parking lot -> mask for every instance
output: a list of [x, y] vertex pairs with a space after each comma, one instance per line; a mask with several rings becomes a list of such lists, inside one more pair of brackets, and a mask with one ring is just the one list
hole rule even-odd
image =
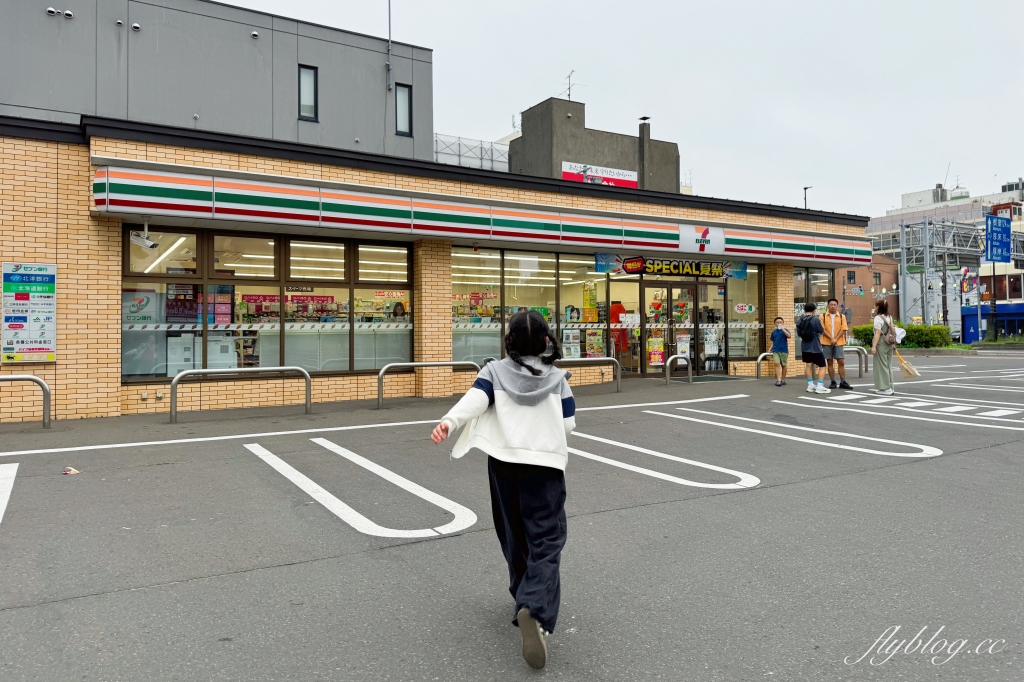
[[[569, 540], [563, 556], [563, 604], [546, 671], [531, 671], [520, 657], [505, 569], [492, 528], [484, 456], [476, 450], [460, 461], [429, 441], [428, 432], [454, 400], [394, 399], [378, 412], [368, 403], [317, 405], [309, 417], [298, 407], [182, 414], [176, 426], [160, 415], [56, 423], [49, 433], [35, 424], [0, 425], [0, 679], [490, 680], [550, 676], [570, 680], [1020, 680], [1024, 618], [1024, 494], [1024, 356], [914, 358], [922, 378], [897, 384], [897, 395], [880, 398], [851, 370], [852, 391], [808, 395], [799, 376], [778, 389], [770, 379], [673, 383], [628, 379], [618, 395], [608, 385], [578, 390], [577, 431], [569, 438]], [[890, 641], [936, 634], [930, 652], [871, 653], [894, 625], [900, 628]]]

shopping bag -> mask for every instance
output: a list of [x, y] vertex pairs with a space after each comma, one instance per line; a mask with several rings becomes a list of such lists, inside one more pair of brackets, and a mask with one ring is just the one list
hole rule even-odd
[[903, 358], [894, 347], [894, 351], [899, 360], [901, 372], [904, 378], [917, 378], [921, 376], [920, 371], [910, 363]]

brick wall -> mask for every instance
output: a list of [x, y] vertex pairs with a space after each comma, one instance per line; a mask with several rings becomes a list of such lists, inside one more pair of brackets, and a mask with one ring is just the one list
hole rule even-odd
[[[117, 415], [120, 411], [120, 272], [121, 246], [119, 221], [91, 217], [91, 172], [88, 146], [0, 137], [0, 260], [54, 263], [58, 265], [57, 292], [58, 300], [57, 363], [2, 365], [1, 374], [35, 374], [46, 380], [53, 392], [53, 417], [61, 419]], [[42, 403], [39, 389], [31, 384], [0, 384], [0, 422], [40, 420]]]
[[[451, 241], [424, 239], [414, 243], [414, 359], [418, 362], [451, 361], [452, 344], [451, 313]], [[451, 395], [454, 391], [451, 367], [416, 369], [415, 395], [423, 397], [438, 397]]]

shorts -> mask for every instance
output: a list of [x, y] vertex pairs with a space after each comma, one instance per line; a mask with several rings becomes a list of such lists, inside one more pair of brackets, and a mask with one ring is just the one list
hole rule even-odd
[[813, 364], [821, 368], [826, 367], [826, 361], [823, 353], [816, 353], [804, 351], [802, 353], [802, 359], [805, 364]]
[[844, 346], [840, 345], [829, 346], [823, 346], [823, 354], [826, 360], [833, 359], [839, 360], [840, 359], [844, 359]]
[[788, 365], [788, 352], [772, 352], [774, 363], [784, 367]]

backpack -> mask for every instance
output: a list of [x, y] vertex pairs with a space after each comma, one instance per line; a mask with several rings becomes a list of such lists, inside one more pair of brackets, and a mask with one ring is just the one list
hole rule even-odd
[[797, 323], [796, 328], [798, 335], [803, 342], [811, 342], [816, 335], [813, 329], [813, 325], [809, 324], [809, 322], [813, 316], [804, 316]]
[[883, 333], [883, 337], [886, 342], [887, 343], [894, 346], [899, 343], [899, 339], [897, 335], [896, 328], [891, 322], [891, 318], [887, 319], [883, 318], [885, 323], [886, 329]]

